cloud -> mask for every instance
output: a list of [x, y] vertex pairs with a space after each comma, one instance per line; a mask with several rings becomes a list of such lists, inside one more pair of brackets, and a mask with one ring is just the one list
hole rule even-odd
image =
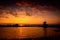
[[0, 18], [10, 18], [15, 17], [7, 11], [5, 10], [3, 10], [1, 14], [0, 12]]
[[[10, 6], [5, 7], [4, 9], [0, 9], [1, 10], [0, 13], [0, 18], [6, 17], [6, 18], [19, 17], [21, 17], [21, 15], [24, 16], [34, 16], [39, 17], [49, 15], [47, 16], [55, 15], [56, 16], [59, 15], [59, 11], [55, 8], [52, 7], [54, 6], [47, 6], [37, 5], [33, 7], [31, 7], [31, 5], [23, 2], [23, 3], [18, 2], [20, 3], [18, 3], [17, 1], [16, 5], [12, 6], [8, 7]], [[57, 14], [58, 15], [56, 15], [56, 14]], [[12, 17], [10, 17], [10, 16], [11, 16]]]

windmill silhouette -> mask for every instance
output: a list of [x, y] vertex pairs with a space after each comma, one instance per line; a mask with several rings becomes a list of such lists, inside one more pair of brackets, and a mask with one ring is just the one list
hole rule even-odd
[[44, 14], [44, 20], [43, 24], [44, 32], [44, 38], [48, 37], [47, 36], [47, 27], [46, 20], [46, 16]]

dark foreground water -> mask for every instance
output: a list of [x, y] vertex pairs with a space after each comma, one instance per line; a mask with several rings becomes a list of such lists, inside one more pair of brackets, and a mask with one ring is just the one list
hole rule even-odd
[[[41, 38], [45, 36], [50, 37], [52, 37], [59, 36], [60, 34], [60, 32], [55, 32], [54, 30], [58, 29], [56, 28], [47, 28], [45, 31], [43, 27], [1, 27], [0, 30], [0, 40], [1, 38], [5, 39], [9, 39], [18, 38], [16, 39], [23, 38]], [[46, 32], [46, 30], [47, 30], [47, 31]], [[46, 34], [47, 35], [45, 35], [45, 34]]]

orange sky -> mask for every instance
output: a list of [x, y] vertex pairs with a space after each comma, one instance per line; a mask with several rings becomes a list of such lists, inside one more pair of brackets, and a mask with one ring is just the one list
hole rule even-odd
[[[10, 18], [2, 18], [0, 19], [0, 23], [16, 23], [21, 24], [19, 23], [26, 24], [42, 24], [44, 20], [44, 18], [42, 17], [28, 16], [24, 16], [20, 17]], [[59, 22], [59, 18], [55, 17], [46, 17], [46, 20], [48, 24], [58, 24]]]

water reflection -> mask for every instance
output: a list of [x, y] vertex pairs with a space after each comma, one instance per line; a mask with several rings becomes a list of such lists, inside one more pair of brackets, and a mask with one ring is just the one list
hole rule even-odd
[[[33, 38], [44, 37], [44, 28], [40, 27], [1, 27], [0, 30], [0, 38]], [[60, 32], [54, 32], [53, 30], [57, 28], [47, 28], [47, 37], [50, 37], [51, 35], [51, 37], [60, 35]]]

